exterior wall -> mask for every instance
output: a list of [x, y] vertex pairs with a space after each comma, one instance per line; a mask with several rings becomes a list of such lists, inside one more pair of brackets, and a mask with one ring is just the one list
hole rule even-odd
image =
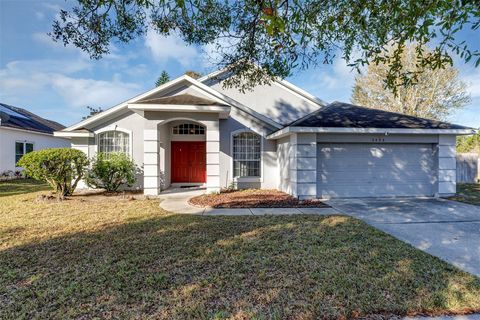
[[[108, 128], [115, 129], [127, 130], [131, 136], [131, 156], [137, 166], [139, 167], [140, 171], [137, 175], [135, 184], [130, 189], [143, 189], [144, 185], [143, 181], [145, 168], [144, 165], [144, 123], [145, 119], [140, 115], [132, 111], [128, 111], [114, 118], [101, 123], [96, 123], [95, 126], [87, 127], [87, 129], [95, 133], [104, 129]], [[88, 157], [90, 158], [96, 155], [97, 151], [97, 135], [95, 134], [96, 137], [88, 139]], [[85, 139], [81, 142], [85, 144]], [[72, 148], [73, 144], [73, 138], [72, 141]], [[81, 148], [84, 148], [83, 144]], [[87, 138], [79, 138], [83, 139]]]
[[316, 182], [317, 176], [317, 150], [316, 133], [312, 133], [290, 134], [290, 150], [289, 154], [290, 170], [291, 194], [300, 199], [309, 199], [316, 198], [317, 194], [317, 186]]
[[252, 90], [248, 90], [243, 93], [236, 88], [225, 88], [222, 81], [213, 79], [203, 82], [207, 85], [233, 99], [281, 124], [287, 124], [318, 109], [319, 105], [315, 104], [277, 83], [273, 83], [270, 85], [258, 85]]
[[438, 196], [450, 196], [456, 193], [456, 135], [439, 135], [438, 140], [437, 152], [438, 158]]
[[292, 194], [292, 187], [290, 177], [290, 158], [291, 150], [290, 137], [288, 136], [277, 140], [277, 152], [279, 176], [278, 188], [279, 190], [287, 193]]
[[59, 148], [70, 147], [70, 139], [55, 137], [53, 135], [37, 133], [30, 131], [17, 130], [3, 127], [0, 127], [0, 173], [9, 170], [15, 171], [15, 170], [21, 169], [15, 166], [15, 142], [33, 142], [33, 150], [39, 150], [47, 148]]
[[[278, 184], [278, 168], [276, 146], [276, 140], [268, 140], [265, 138], [272, 130], [236, 108], [233, 107], [229, 118], [224, 120], [220, 120], [220, 174], [220, 188], [228, 187], [232, 182], [239, 188], [264, 188], [266, 189], [277, 188]], [[253, 178], [245, 179], [239, 178], [234, 181], [233, 176], [232, 141], [232, 135], [234, 132], [243, 129], [248, 129], [262, 136], [262, 160], [261, 177], [258, 179]]]

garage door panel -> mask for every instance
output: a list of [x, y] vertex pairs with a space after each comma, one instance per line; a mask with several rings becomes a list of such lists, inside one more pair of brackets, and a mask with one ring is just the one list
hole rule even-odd
[[434, 150], [430, 144], [384, 144], [380, 145], [368, 144], [319, 144], [317, 149], [318, 156], [317, 167], [318, 197], [370, 197], [393, 196], [418, 196], [423, 195], [428, 196], [433, 195], [433, 187], [436, 181], [434, 171]]

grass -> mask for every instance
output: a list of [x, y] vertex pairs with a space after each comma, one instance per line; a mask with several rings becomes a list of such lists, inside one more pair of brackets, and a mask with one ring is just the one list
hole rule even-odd
[[477, 205], [480, 205], [480, 183], [475, 183], [471, 184], [457, 184], [457, 195], [449, 198], [451, 200]]
[[17, 180], [0, 181], [0, 197], [15, 195], [36, 191], [49, 190], [49, 186], [45, 183], [41, 182], [31, 179], [15, 179]]
[[480, 280], [440, 260], [401, 242], [357, 220], [344, 216], [330, 216], [206, 217], [190, 215], [173, 215], [161, 210], [156, 200], [129, 200], [117, 198], [76, 197], [60, 203], [34, 202], [39, 193], [28, 188], [29, 193], [0, 198], [0, 319], [39, 318], [74, 318], [241, 319], [343, 319], [364, 316], [377, 319], [387, 315], [461, 313], [480, 311]]

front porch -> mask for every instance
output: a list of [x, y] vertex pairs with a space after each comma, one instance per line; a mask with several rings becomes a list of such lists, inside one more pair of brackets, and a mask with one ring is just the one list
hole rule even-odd
[[128, 108], [139, 114], [144, 118], [143, 142], [143, 187], [145, 195], [159, 195], [161, 191], [170, 187], [195, 186], [204, 186], [207, 193], [220, 192], [220, 161], [219, 157], [220, 147], [219, 120], [228, 117], [230, 110], [229, 106], [222, 105], [217, 102], [186, 94], [171, 97], [152, 99], [133, 104], [129, 104]]

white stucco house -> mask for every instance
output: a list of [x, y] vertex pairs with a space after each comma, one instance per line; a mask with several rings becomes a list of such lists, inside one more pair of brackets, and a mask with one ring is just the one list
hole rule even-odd
[[70, 139], [63, 137], [55, 137], [52, 132], [65, 128], [64, 126], [56, 122], [42, 118], [22, 108], [15, 107], [4, 103], [0, 103], [0, 175], [9, 171], [13, 172], [21, 169], [16, 165], [19, 159], [26, 153], [36, 150], [48, 148], [53, 148], [70, 147]]
[[72, 147], [83, 151], [90, 157], [99, 151], [106, 152], [119, 151], [128, 153], [143, 170], [135, 187], [143, 189], [145, 194], [154, 195], [171, 186], [204, 185], [208, 192], [216, 192], [233, 183], [240, 188], [276, 188], [300, 198], [423, 196], [446, 196], [456, 192], [455, 135], [472, 134], [472, 129], [456, 125], [375, 110], [338, 102], [328, 104], [286, 81], [276, 81], [269, 85], [260, 85], [243, 94], [234, 88], [223, 88], [222, 83], [230, 75], [225, 71], [219, 71], [196, 80], [186, 75], [178, 78], [60, 131], [55, 132], [55, 136], [71, 138]]

